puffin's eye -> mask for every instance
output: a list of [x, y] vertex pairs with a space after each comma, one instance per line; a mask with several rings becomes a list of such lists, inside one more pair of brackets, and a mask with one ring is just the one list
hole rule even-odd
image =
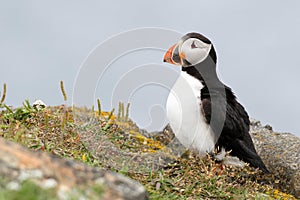
[[195, 41], [193, 41], [191, 45], [191, 47], [192, 49], [197, 48], [195, 44]]

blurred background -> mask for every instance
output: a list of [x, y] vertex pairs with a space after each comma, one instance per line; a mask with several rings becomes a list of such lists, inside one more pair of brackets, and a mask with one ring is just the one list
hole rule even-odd
[[[59, 86], [59, 80], [64, 81], [67, 94], [71, 97], [81, 65], [93, 49], [113, 35], [136, 28], [151, 27], [165, 28], [184, 34], [191, 31], [202, 33], [212, 40], [217, 51], [218, 57], [218, 72], [221, 80], [233, 89], [239, 100], [245, 107], [251, 117], [261, 120], [263, 124], [270, 124], [275, 131], [291, 132], [300, 136], [299, 118], [300, 110], [299, 74], [300, 60], [299, 52], [300, 46], [300, 1], [255, 1], [242, 2], [237, 0], [221, 1], [201, 1], [197, 0], [180, 2], [154, 0], [145, 2], [141, 1], [89, 1], [85, 2], [77, 0], [60, 1], [56, 0], [48, 1], [7, 1], [1, 0], [0, 13], [0, 75], [1, 93], [3, 83], [7, 83], [7, 97], [5, 103], [15, 107], [21, 105], [24, 100], [28, 99], [32, 102], [40, 98], [48, 105], [61, 105], [63, 101]], [[141, 51], [136, 56], [132, 55], [115, 63], [113, 68], [117, 70], [124, 65], [143, 64], [146, 58], [148, 62], [161, 63], [164, 51]], [[168, 91], [163, 90], [156, 95], [154, 88], [149, 88], [148, 95], [136, 93], [137, 98], [156, 101], [155, 97], [161, 99], [162, 109], [167, 96]], [[151, 116], [143, 118], [137, 114], [132, 114], [132, 118], [142, 127], [147, 128], [151, 120]], [[103, 105], [105, 110], [111, 110], [111, 103], [103, 101]], [[100, 94], [94, 96], [99, 97], [107, 92], [102, 90]], [[68, 104], [72, 104], [72, 98], [69, 98]], [[133, 105], [133, 111], [138, 111]]]

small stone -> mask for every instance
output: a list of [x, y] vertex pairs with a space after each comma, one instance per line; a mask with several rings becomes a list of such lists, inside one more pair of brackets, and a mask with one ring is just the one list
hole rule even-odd
[[7, 185], [7, 189], [11, 190], [15, 190], [16, 191], [20, 189], [21, 188], [20, 183], [19, 183], [15, 181], [11, 181], [13, 182], [9, 182]]

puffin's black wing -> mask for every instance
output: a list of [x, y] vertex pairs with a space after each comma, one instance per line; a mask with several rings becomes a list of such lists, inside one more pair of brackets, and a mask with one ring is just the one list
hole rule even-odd
[[[212, 129], [215, 133], [220, 130], [220, 124], [224, 124], [223, 129], [221, 129], [221, 134], [217, 142], [216, 146], [224, 147], [226, 151], [231, 150], [231, 155], [236, 156], [243, 161], [248, 162], [251, 166], [260, 168], [263, 172], [268, 172], [268, 171], [255, 149], [253, 142], [249, 133], [249, 127], [250, 123], [248, 114], [247, 113], [241, 104], [237, 101], [235, 96], [229, 87], [223, 86], [226, 88], [212, 89], [208, 92], [208, 88], [204, 87], [201, 91], [201, 99], [202, 111], [207, 121], [210, 125]], [[211, 122], [212, 110], [211, 112], [212, 105], [211, 96], [215, 105], [213, 105], [214, 113], [218, 113]], [[224, 114], [226, 117], [224, 122]], [[224, 105], [225, 100], [227, 104]]]

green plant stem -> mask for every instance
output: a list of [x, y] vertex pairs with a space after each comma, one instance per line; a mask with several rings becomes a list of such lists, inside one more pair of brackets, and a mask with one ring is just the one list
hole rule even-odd
[[64, 87], [63, 81], [61, 79], [60, 84], [61, 92], [62, 92], [64, 99], [64, 101], [67, 101], [67, 97]]
[[3, 93], [0, 101], [0, 105], [2, 105], [6, 97], [6, 91], [7, 87], [6, 89], [6, 83], [4, 83], [3, 86]]

